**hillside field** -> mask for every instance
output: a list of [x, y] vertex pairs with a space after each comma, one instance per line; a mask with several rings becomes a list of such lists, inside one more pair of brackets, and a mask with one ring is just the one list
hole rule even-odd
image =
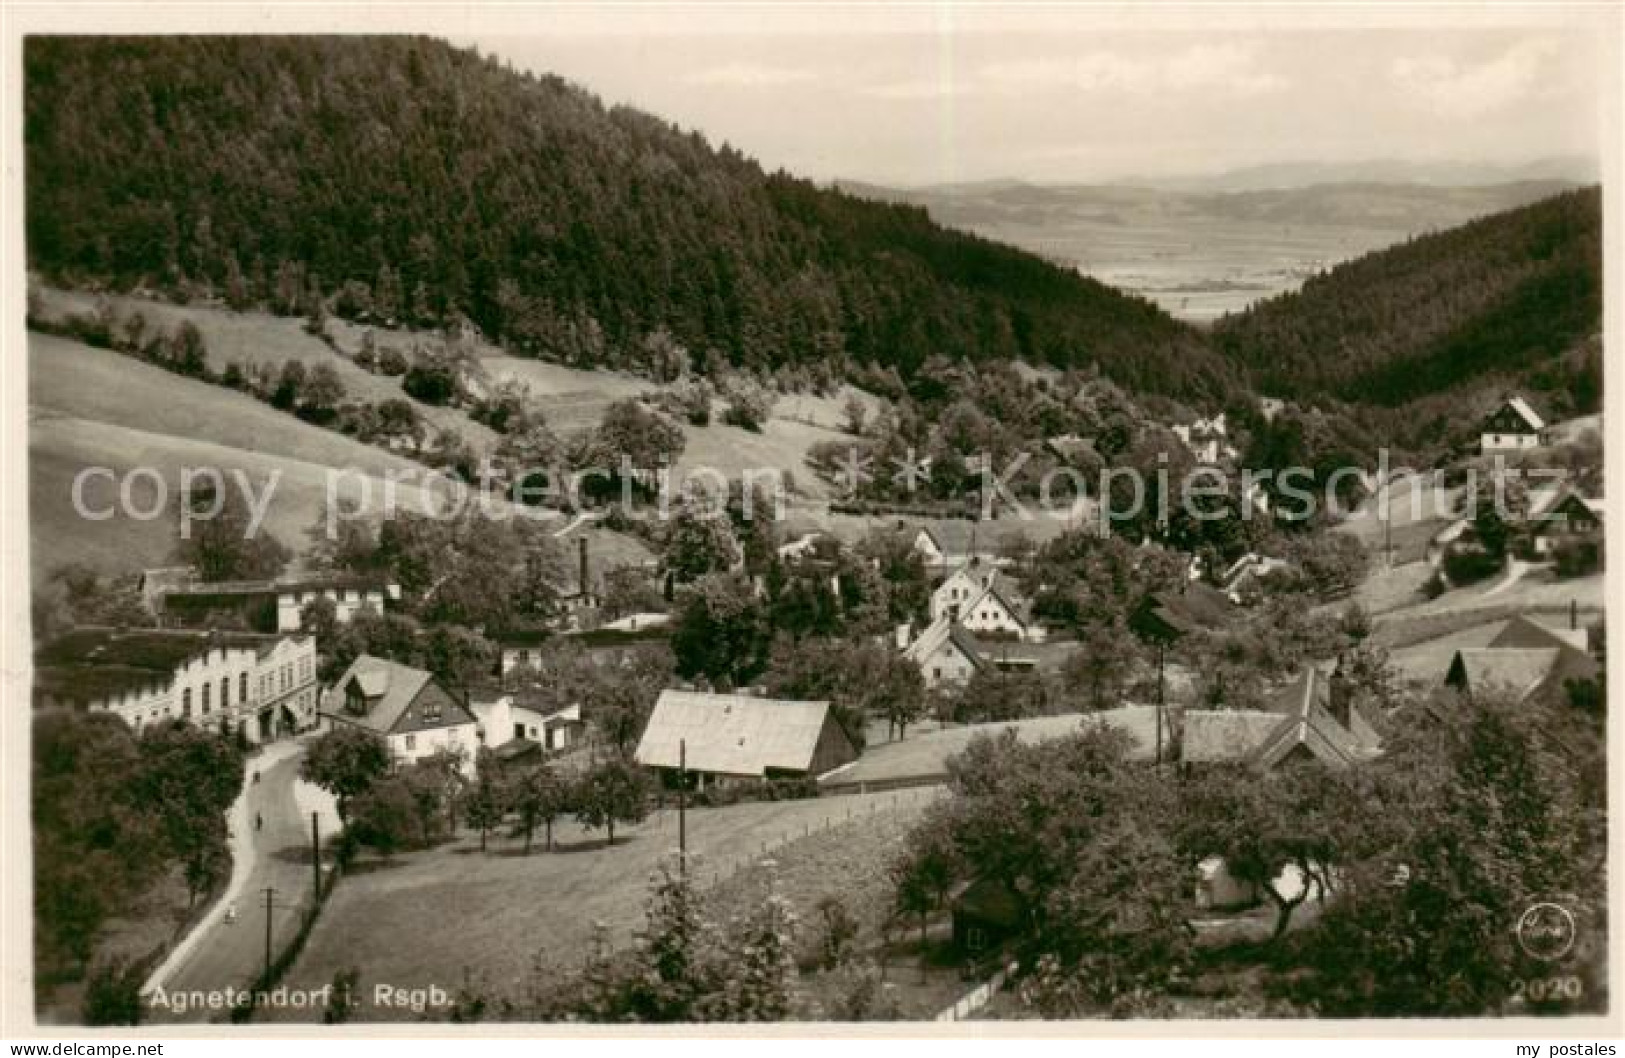
[[[338, 494], [349, 507], [363, 500], [362, 488], [377, 503], [384, 501], [384, 475], [398, 474], [397, 499], [402, 509], [420, 511], [433, 502], [419, 488], [405, 483], [424, 469], [400, 456], [305, 423], [241, 393], [178, 376], [125, 356], [54, 336], [31, 334], [29, 344], [31, 568], [36, 585], [59, 563], [78, 560], [112, 573], [166, 563], [172, 553], [175, 528], [169, 517], [88, 521], [74, 511], [71, 488], [75, 476], [86, 467], [105, 467], [120, 475], [145, 466], [157, 470], [173, 493], [183, 468], [215, 467], [248, 475], [257, 496], [276, 475], [264, 527], [296, 551], [307, 545], [305, 534], [323, 510], [329, 471], [339, 467], [356, 471], [337, 479]], [[594, 527], [592, 551], [600, 561], [617, 564], [646, 561], [651, 553], [632, 538]], [[88, 505], [99, 511], [114, 498], [100, 479], [86, 490]], [[150, 481], [131, 490], [137, 509], [146, 510], [155, 498]], [[565, 524], [551, 512], [547, 519]]]
[[[350, 966], [359, 969], [363, 996], [370, 996], [374, 981], [421, 989], [435, 984], [453, 994], [468, 975], [483, 991], [500, 996], [525, 996], [531, 988], [545, 988], [583, 966], [597, 922], [607, 925], [612, 944], [625, 945], [642, 922], [649, 879], [661, 861], [674, 853], [677, 840], [677, 813], [668, 809], [635, 826], [617, 827], [615, 847], [606, 848], [602, 832], [585, 832], [575, 822], [555, 825], [556, 852], [537, 847], [526, 858], [517, 839], [493, 837], [489, 854], [481, 855], [476, 837], [374, 863], [342, 880], [286, 982], [291, 988], [319, 988]], [[775, 847], [854, 817], [896, 809], [913, 813], [927, 801], [928, 790], [747, 804], [690, 811], [687, 822], [688, 847], [703, 880], [755, 861], [765, 846]], [[359, 1020], [411, 1020], [411, 1012], [376, 1009], [364, 1001]], [[287, 1011], [288, 1020], [300, 1020], [297, 1011]]]
[[[289, 360], [301, 361], [309, 369], [326, 362], [336, 370], [349, 399], [375, 403], [394, 398], [411, 402], [423, 419], [438, 429], [454, 429], [478, 450], [489, 450], [495, 443], [497, 434], [455, 409], [434, 407], [411, 399], [401, 388], [401, 379], [372, 374], [304, 330], [304, 319], [256, 312], [235, 312], [221, 306], [201, 304], [177, 305], [168, 302], [125, 295], [103, 295], [40, 287], [41, 300], [49, 315], [91, 314], [103, 299], [124, 317], [139, 312], [158, 330], [172, 330], [189, 319], [205, 337], [209, 367], [218, 374], [234, 361], [247, 370], [262, 364], [278, 369]], [[426, 336], [397, 332], [380, 332], [380, 344], [395, 344], [405, 351]], [[358, 345], [360, 339], [344, 321], [334, 320], [329, 324], [334, 333]]]

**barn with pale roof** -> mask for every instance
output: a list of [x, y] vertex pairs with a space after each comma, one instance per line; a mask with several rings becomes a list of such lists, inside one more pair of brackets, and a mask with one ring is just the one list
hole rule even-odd
[[702, 779], [814, 777], [853, 761], [858, 755], [854, 744], [841, 727], [827, 701], [792, 701], [737, 694], [722, 694], [667, 689], [660, 694], [635, 754], [638, 764], [673, 773], [682, 765]]

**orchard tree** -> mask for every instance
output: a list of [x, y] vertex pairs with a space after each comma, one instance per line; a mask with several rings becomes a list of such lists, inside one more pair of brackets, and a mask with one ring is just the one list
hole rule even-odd
[[1145, 648], [1119, 618], [1112, 621], [1087, 624], [1079, 630], [1077, 650], [1069, 656], [1063, 666], [1063, 676], [1067, 686], [1080, 688], [1089, 710], [1105, 710], [1122, 704], [1123, 694], [1145, 662]]
[[508, 786], [495, 760], [489, 750], [481, 750], [477, 761], [475, 778], [464, 793], [463, 804], [464, 818], [479, 832], [481, 853], [486, 852], [489, 833], [501, 824], [507, 813], [509, 805]]
[[644, 819], [647, 813], [648, 782], [640, 766], [612, 756], [601, 761], [582, 777], [574, 792], [577, 821], [589, 829], [606, 828], [609, 845], [614, 845], [616, 822], [635, 823]]
[[391, 765], [389, 750], [381, 738], [371, 733], [346, 724], [332, 728], [312, 743], [300, 767], [300, 778], [333, 793], [340, 819], [347, 822], [351, 802], [389, 772]]
[[548, 764], [540, 763], [523, 769], [515, 776], [510, 788], [511, 805], [516, 817], [515, 833], [524, 836], [524, 854], [529, 855], [535, 830], [539, 825], [545, 829], [545, 841], [548, 852], [553, 850], [553, 823], [570, 809], [570, 790], [568, 785]]

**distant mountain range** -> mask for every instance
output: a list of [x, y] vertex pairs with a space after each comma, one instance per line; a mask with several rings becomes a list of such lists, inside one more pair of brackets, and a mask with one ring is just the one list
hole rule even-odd
[[1328, 184], [1367, 183], [1418, 185], [1445, 188], [1463, 188], [1532, 182], [1591, 183], [1600, 179], [1598, 160], [1577, 156], [1557, 156], [1516, 164], [1496, 164], [1465, 161], [1415, 161], [1380, 159], [1341, 163], [1323, 162], [1276, 163], [1242, 168], [1206, 175], [1129, 178], [1114, 183], [1168, 190], [1223, 192], [1299, 189]]
[[838, 180], [839, 186], [854, 193], [874, 193], [885, 196], [977, 195], [1026, 189], [1055, 191], [1083, 188], [1130, 188], [1190, 192], [1239, 192], [1301, 189], [1334, 184], [1387, 184], [1450, 188], [1463, 188], [1531, 182], [1581, 185], [1600, 181], [1599, 160], [1575, 154], [1541, 158], [1514, 164], [1465, 161], [1422, 161], [1391, 159], [1371, 159], [1349, 162], [1305, 161], [1263, 164], [1207, 173], [1164, 175], [1138, 175], [1091, 182], [1044, 183], [1008, 178], [906, 187]]

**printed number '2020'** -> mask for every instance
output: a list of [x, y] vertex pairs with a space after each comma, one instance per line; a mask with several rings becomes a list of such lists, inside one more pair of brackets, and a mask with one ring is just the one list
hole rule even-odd
[[1581, 978], [1577, 976], [1561, 976], [1548, 978], [1539, 978], [1527, 981], [1521, 980], [1516, 981], [1513, 990], [1514, 996], [1524, 998], [1532, 1002], [1569, 1001], [1579, 1000], [1583, 995], [1584, 988]]

